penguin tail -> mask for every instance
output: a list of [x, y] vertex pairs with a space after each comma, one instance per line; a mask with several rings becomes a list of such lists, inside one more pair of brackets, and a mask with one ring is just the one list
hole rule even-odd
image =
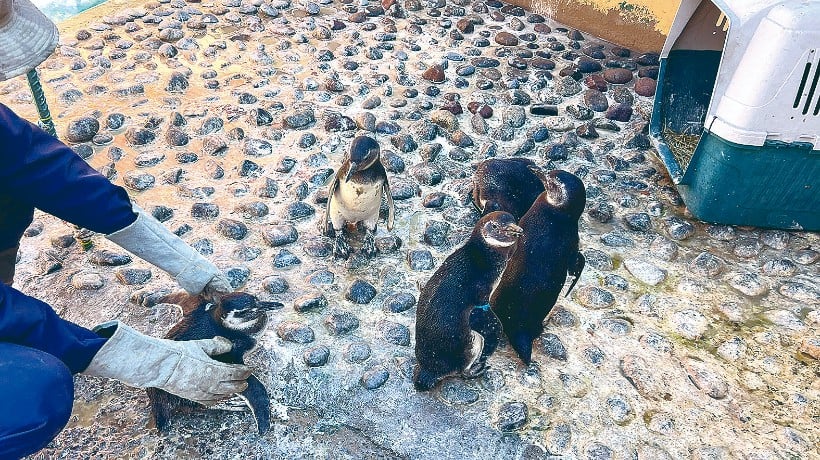
[[413, 378], [414, 386], [417, 391], [428, 391], [432, 389], [436, 385], [438, 381], [438, 377], [433, 373], [427, 370], [423, 369], [418, 365], [415, 366]]
[[163, 434], [167, 434], [174, 409], [174, 404], [171, 394], [159, 389], [153, 388], [146, 388], [146, 393], [149, 398], [151, 413], [158, 431]]

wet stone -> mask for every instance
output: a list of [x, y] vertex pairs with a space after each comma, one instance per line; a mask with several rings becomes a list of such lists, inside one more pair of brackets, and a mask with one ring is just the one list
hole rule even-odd
[[650, 245], [650, 249], [655, 257], [665, 261], [672, 261], [677, 257], [678, 251], [678, 245], [673, 241], [662, 236], [656, 236]]
[[624, 425], [631, 421], [634, 417], [634, 411], [626, 396], [619, 394], [614, 394], [606, 399], [606, 406], [608, 414], [617, 425]]
[[739, 273], [732, 276], [728, 279], [729, 285], [731, 286], [743, 294], [750, 297], [758, 297], [768, 292], [769, 287], [765, 280], [755, 273]]
[[708, 252], [702, 252], [689, 263], [689, 271], [692, 273], [698, 274], [710, 277], [714, 277], [721, 273], [725, 266], [725, 262], [718, 257]]
[[142, 285], [146, 283], [151, 279], [152, 275], [150, 269], [138, 268], [124, 268], [116, 271], [115, 275], [117, 279], [121, 284], [129, 286], [136, 285]]
[[251, 272], [249, 268], [245, 267], [233, 267], [224, 272], [224, 276], [228, 279], [230, 284], [233, 289], [238, 289], [245, 285], [250, 277]]
[[657, 83], [655, 79], [644, 77], [637, 79], [634, 85], [634, 89], [635, 93], [641, 96], [646, 97], [654, 97], [656, 90]]
[[434, 268], [434, 260], [431, 252], [427, 250], [412, 250], [407, 252], [407, 261], [411, 269], [418, 271], [430, 270]]
[[811, 304], [815, 304], [820, 302], [820, 289], [803, 283], [788, 281], [779, 286], [778, 291], [780, 294], [790, 299]]
[[321, 293], [316, 292], [303, 295], [295, 300], [294, 301], [294, 309], [298, 312], [302, 313], [324, 309], [328, 304], [327, 299]]
[[601, 309], [611, 307], [615, 302], [615, 297], [608, 291], [596, 286], [585, 286], [574, 291], [579, 303], [590, 309]]
[[357, 317], [350, 312], [342, 311], [334, 311], [324, 320], [324, 324], [329, 334], [335, 336], [347, 334], [359, 327], [359, 321]]
[[262, 283], [263, 289], [267, 292], [271, 294], [281, 294], [287, 292], [289, 288], [289, 285], [287, 281], [284, 277], [277, 275], [273, 275], [275, 276], [270, 276], [264, 279]]
[[611, 460], [614, 458], [614, 454], [611, 448], [601, 443], [597, 442], [593, 442], [585, 448], [585, 458], [588, 460]]
[[277, 326], [276, 331], [277, 335], [284, 341], [302, 344], [313, 342], [315, 338], [315, 335], [313, 329], [306, 325], [297, 322], [289, 321], [284, 321]]
[[287, 205], [285, 209], [285, 218], [295, 220], [302, 219], [313, 216], [315, 213], [315, 208], [307, 203], [301, 201], [297, 201]]
[[383, 306], [384, 310], [394, 313], [398, 313], [406, 311], [413, 307], [416, 303], [416, 297], [409, 293], [398, 293], [392, 295], [385, 300]]
[[99, 131], [100, 125], [97, 119], [93, 117], [81, 117], [70, 122], [66, 132], [66, 139], [70, 142], [75, 143], [79, 143], [91, 141], [97, 133]]
[[569, 76], [565, 76], [557, 81], [554, 88], [555, 92], [560, 95], [566, 97], [570, 97], [581, 92], [583, 89], [582, 87], [576, 80]]
[[303, 353], [303, 362], [310, 367], [318, 367], [323, 366], [327, 363], [330, 356], [330, 349], [324, 345], [320, 345], [315, 347], [310, 348]]
[[83, 273], [81, 272], [74, 275], [71, 279], [71, 284], [75, 289], [82, 290], [99, 290], [104, 286], [105, 282], [101, 275], [94, 273]]
[[557, 335], [550, 333], [545, 333], [538, 339], [539, 341], [540, 349], [548, 356], [553, 359], [563, 361], [567, 361], [567, 351], [563, 343]]
[[710, 397], [714, 399], [724, 399], [728, 394], [729, 387], [726, 381], [719, 375], [706, 367], [704, 363], [697, 361], [693, 359], [689, 359], [685, 364], [685, 369], [691, 381], [698, 389], [702, 391]]
[[247, 226], [242, 222], [232, 219], [221, 219], [217, 226], [217, 231], [223, 236], [230, 239], [237, 240], [243, 239], [247, 236], [248, 230]]
[[733, 251], [736, 256], [744, 258], [752, 258], [757, 257], [764, 244], [756, 238], [743, 237], [737, 239]]
[[153, 187], [156, 179], [153, 175], [146, 173], [141, 173], [137, 171], [128, 171], [123, 178], [123, 182], [126, 187], [136, 191], [143, 191]]
[[152, 131], [147, 129], [141, 128], [132, 127], [125, 132], [125, 136], [126, 140], [130, 145], [135, 146], [140, 146], [148, 144], [154, 141], [157, 135]]
[[365, 341], [358, 341], [357, 342], [353, 342], [347, 345], [344, 352], [344, 358], [347, 362], [354, 363], [360, 363], [366, 361], [371, 355], [371, 348]]
[[479, 397], [479, 391], [469, 386], [463, 381], [459, 379], [448, 379], [443, 382], [441, 386], [441, 396], [443, 400], [452, 405], [466, 405], [471, 404], [477, 401]]
[[498, 413], [498, 417], [496, 425], [500, 432], [511, 432], [521, 428], [528, 422], [528, 408], [526, 404], [522, 402], [507, 402], [500, 407]]
[[264, 241], [269, 245], [275, 247], [282, 246], [296, 242], [298, 238], [298, 233], [295, 227], [289, 224], [280, 224], [278, 225], [272, 225], [263, 230], [262, 235]]
[[376, 327], [380, 332], [383, 340], [389, 343], [400, 346], [408, 346], [410, 343], [410, 330], [404, 325], [390, 321], [382, 320], [377, 323]]
[[295, 255], [287, 249], [282, 249], [274, 256], [273, 263], [274, 268], [286, 268], [301, 264], [301, 260]]
[[345, 293], [345, 298], [350, 301], [357, 304], [369, 304], [377, 294], [376, 288], [365, 280], [358, 279], [351, 284]]
[[669, 317], [669, 322], [675, 332], [687, 339], [692, 340], [698, 340], [705, 334], [709, 327], [709, 320], [702, 314], [696, 310], [690, 309], [686, 309], [674, 313]]
[[677, 217], [671, 217], [664, 220], [670, 237], [674, 240], [685, 240], [694, 234], [695, 228], [691, 223]]
[[365, 388], [370, 390], [374, 390], [382, 386], [388, 379], [390, 374], [389, 374], [388, 370], [380, 366], [377, 366], [364, 372], [360, 380], [360, 384]]
[[818, 260], [820, 260], [820, 252], [817, 251], [810, 248], [805, 248], [800, 250], [795, 253], [795, 260], [798, 264], [805, 265], [810, 265], [814, 263]]
[[629, 82], [633, 79], [633, 75], [631, 71], [623, 68], [608, 68], [603, 73], [603, 78], [608, 82], [614, 84], [625, 84]]
[[439, 221], [429, 221], [426, 225], [423, 235], [423, 242], [432, 246], [441, 246], [446, 244], [451, 225], [445, 222]]
[[92, 264], [100, 266], [121, 266], [130, 263], [132, 260], [129, 255], [117, 253], [109, 250], [102, 249], [94, 251], [88, 254], [88, 259]]
[[611, 120], [623, 122], [627, 122], [631, 119], [633, 112], [632, 106], [624, 103], [619, 103], [619, 104], [611, 106], [607, 110], [605, 114], [606, 118]]
[[636, 278], [643, 283], [651, 286], [655, 286], [666, 279], [666, 271], [648, 262], [641, 260], [629, 258], [624, 259], [624, 267]]

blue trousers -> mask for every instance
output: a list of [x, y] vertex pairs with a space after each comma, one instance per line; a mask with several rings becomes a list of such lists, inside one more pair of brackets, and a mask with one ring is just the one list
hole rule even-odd
[[64, 363], [52, 355], [29, 347], [8, 343], [0, 343], [0, 459], [18, 459], [36, 452], [46, 446], [66, 425], [72, 410], [74, 391], [72, 374]]
[[0, 460], [13, 459], [34, 453], [50, 442], [67, 423], [73, 403], [73, 385], [72, 374], [83, 371], [107, 340], [91, 331], [59, 317], [48, 304], [26, 295], [0, 282]]

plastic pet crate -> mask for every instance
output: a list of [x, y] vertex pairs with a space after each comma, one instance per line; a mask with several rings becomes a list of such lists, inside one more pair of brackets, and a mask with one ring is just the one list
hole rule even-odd
[[785, 1], [759, 0], [682, 0], [661, 55], [658, 82], [650, 128], [653, 143], [691, 213], [701, 220], [717, 223], [803, 230], [820, 230], [820, 0]]

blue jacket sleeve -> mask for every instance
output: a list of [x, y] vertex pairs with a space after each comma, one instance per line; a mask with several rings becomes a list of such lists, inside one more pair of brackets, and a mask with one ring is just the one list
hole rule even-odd
[[60, 141], [34, 125], [18, 116], [5, 105], [0, 104], [0, 195], [10, 196], [64, 220], [99, 233], [109, 234], [124, 228], [136, 220], [128, 194], [123, 188], [115, 185], [91, 167], [72, 150]]
[[0, 282], [0, 341], [30, 347], [50, 354], [61, 360], [74, 374], [83, 371], [88, 365], [107, 339], [101, 337], [91, 331], [59, 317], [48, 304], [26, 295]]

